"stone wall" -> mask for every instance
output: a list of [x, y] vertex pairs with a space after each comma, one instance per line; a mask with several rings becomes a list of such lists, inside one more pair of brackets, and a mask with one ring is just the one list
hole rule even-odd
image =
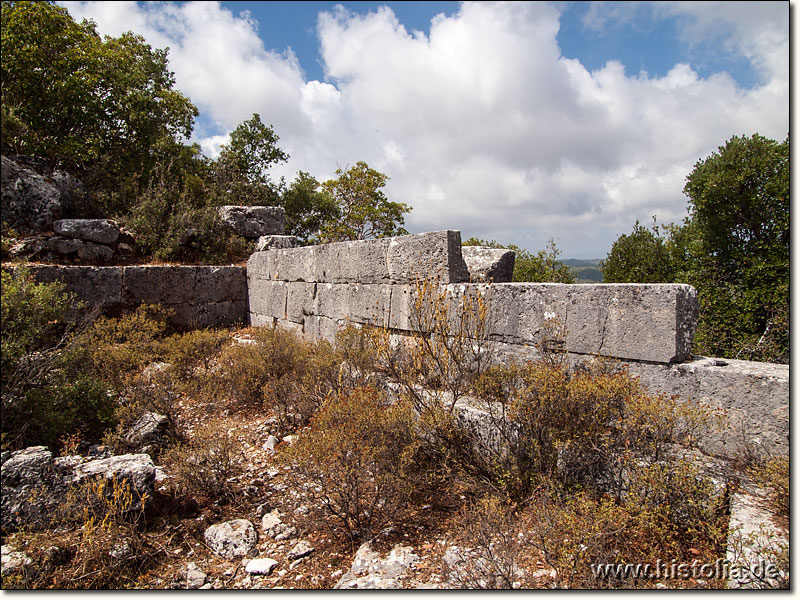
[[730, 428], [703, 439], [705, 451], [730, 454], [744, 440], [770, 451], [788, 451], [788, 366], [692, 357], [690, 349], [699, 311], [695, 289], [683, 284], [597, 284], [469, 283], [470, 275], [460, 254], [460, 232], [444, 231], [379, 240], [370, 240], [288, 249], [275, 249], [253, 254], [247, 265], [250, 322], [256, 326], [278, 326], [293, 330], [309, 339], [333, 339], [337, 330], [347, 324], [387, 326], [400, 336], [412, 332], [412, 308], [416, 279], [436, 272], [455, 314], [463, 294], [481, 294], [488, 302], [488, 338], [499, 355], [524, 360], [537, 358], [539, 344], [548, 341], [548, 322], [561, 322], [567, 334], [563, 347], [574, 364], [595, 355], [620, 360], [652, 391], [699, 401], [725, 411], [731, 418]]
[[334, 339], [337, 330], [348, 323], [390, 327], [398, 337], [412, 332], [412, 307], [418, 279], [435, 273], [455, 310], [464, 294], [481, 294], [488, 302], [488, 338], [499, 356], [526, 360], [538, 357], [537, 345], [548, 342], [550, 325], [560, 321], [567, 333], [562, 347], [574, 363], [599, 355], [621, 360], [650, 390], [696, 400], [724, 410], [733, 418], [733, 426], [721, 434], [707, 437], [705, 447], [712, 452], [728, 452], [744, 439], [772, 451], [787, 451], [789, 430], [789, 366], [783, 365], [692, 357], [689, 350], [698, 315], [696, 292], [691, 286], [674, 284], [596, 284], [470, 283], [470, 274], [462, 257], [459, 231], [441, 231], [390, 238], [295, 248], [275, 248], [252, 254], [246, 269], [234, 266], [146, 266], [106, 267], [33, 265], [29, 268], [39, 282], [61, 281], [90, 307], [112, 315], [135, 309], [140, 302], [160, 304], [175, 311], [171, 321], [179, 328], [238, 325], [282, 326], [310, 339]]
[[248, 304], [245, 268], [234, 266], [141, 266], [114, 267], [31, 265], [29, 269], [36, 281], [43, 283], [60, 281], [66, 284], [66, 291], [74, 293], [85, 304], [87, 310], [96, 309], [106, 315], [117, 315], [134, 310], [141, 303], [159, 304], [173, 311], [170, 321], [177, 328], [184, 329], [245, 324], [248, 320]]
[[460, 233], [452, 230], [391, 238], [286, 249], [275, 249], [254, 253], [247, 265], [251, 323], [257, 326], [278, 324], [313, 337], [332, 338], [337, 328], [349, 323], [386, 326], [400, 333], [413, 331], [412, 316], [416, 280], [435, 276], [451, 301], [450, 313], [456, 315], [464, 294], [481, 294], [488, 302], [489, 341], [528, 346], [541, 342], [548, 321], [557, 317], [567, 330], [565, 351], [576, 354], [597, 354], [615, 358], [667, 363], [689, 359], [691, 341], [699, 310], [695, 290], [687, 285], [591, 284], [579, 285], [518, 283], [485, 284], [469, 283], [469, 274], [460, 252]]

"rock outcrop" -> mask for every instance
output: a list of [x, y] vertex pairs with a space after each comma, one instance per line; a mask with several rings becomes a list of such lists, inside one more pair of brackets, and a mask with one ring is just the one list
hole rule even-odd
[[219, 208], [219, 214], [223, 224], [229, 227], [237, 234], [249, 239], [254, 239], [262, 236], [277, 235], [282, 235], [285, 228], [285, 210], [281, 207], [251, 206], [244, 206], [226, 205]]
[[21, 157], [13, 157], [1, 156], [0, 195], [3, 221], [10, 227], [22, 234], [43, 232], [52, 230], [53, 223], [65, 213], [73, 200], [83, 195], [83, 187], [80, 181], [65, 172], [57, 171], [49, 172], [39, 164], [40, 173], [32, 168], [31, 161], [26, 161]]

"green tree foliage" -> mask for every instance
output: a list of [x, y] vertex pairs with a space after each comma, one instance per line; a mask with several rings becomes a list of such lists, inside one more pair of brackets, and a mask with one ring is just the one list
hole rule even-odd
[[174, 76], [168, 69], [167, 49], [152, 49], [142, 37], [129, 32], [118, 37], [101, 39], [91, 21], [76, 23], [65, 9], [46, 2], [4, 2], [2, 6], [2, 85], [3, 151], [37, 156], [88, 179], [102, 180], [108, 189], [130, 187], [129, 194], [118, 194], [116, 209], [123, 209], [133, 196], [132, 182], [145, 182], [156, 157], [156, 149], [176, 144], [179, 139], [190, 135], [198, 109], [174, 88]]
[[309, 173], [300, 171], [295, 179], [282, 196], [281, 203], [285, 210], [286, 216], [286, 233], [297, 237], [301, 244], [316, 243], [323, 225], [335, 221], [339, 214], [337, 204], [331, 196], [321, 190], [321, 184]]
[[64, 293], [64, 283], [37, 284], [25, 269], [18, 269], [13, 275], [7, 271], [2, 271], [2, 381], [3, 449], [14, 449], [37, 444], [49, 445], [55, 451], [62, 436], [79, 433], [91, 439], [99, 439], [105, 429], [113, 424], [113, 402], [104, 388], [81, 368], [84, 364], [75, 358], [72, 332], [68, 328], [64, 320], [69, 310], [77, 307], [74, 297]]
[[482, 246], [507, 249], [514, 251], [515, 255], [515, 261], [512, 282], [541, 282], [564, 283], [575, 283], [575, 278], [568, 266], [557, 259], [561, 253], [553, 239], [548, 240], [546, 249], [538, 251], [535, 255], [524, 249], [513, 244], [502, 245], [493, 240], [487, 241], [472, 237], [462, 244], [468, 246]]
[[359, 161], [356, 165], [346, 170], [336, 169], [337, 178], [324, 182], [322, 186], [323, 192], [329, 195], [336, 204], [338, 214], [336, 218], [322, 223], [320, 241], [329, 242], [375, 238], [406, 234], [408, 232], [402, 227], [405, 213], [411, 210], [410, 205], [389, 201], [381, 190], [388, 180], [388, 176], [371, 168], [364, 161]]
[[605, 282], [626, 283], [656, 283], [672, 281], [675, 276], [676, 269], [666, 240], [659, 232], [654, 219], [654, 223], [651, 229], [642, 226], [637, 219], [631, 234], [623, 234], [615, 241], [607, 258], [600, 263]]
[[734, 137], [704, 160], [699, 161], [688, 178], [684, 191], [689, 198], [691, 215], [696, 227], [697, 249], [691, 271], [691, 282], [699, 291], [701, 303], [701, 319], [696, 336], [698, 347], [705, 353], [743, 358], [788, 361], [790, 223], [789, 216], [789, 138], [780, 143], [756, 134], [750, 137]]
[[276, 183], [271, 180], [268, 170], [274, 165], [287, 161], [290, 156], [278, 147], [279, 138], [272, 126], [262, 123], [259, 113], [254, 113], [252, 118], [238, 125], [231, 133], [230, 142], [222, 147], [219, 158], [211, 164], [213, 180], [211, 205], [219, 206], [227, 204], [270, 206], [279, 204], [283, 185], [283, 181]]
[[683, 224], [662, 226], [663, 236], [654, 228], [648, 230], [636, 223], [632, 234], [619, 236], [602, 266], [606, 282], [690, 282], [698, 291], [701, 308], [694, 349], [697, 353], [724, 357], [787, 362], [789, 344], [789, 138], [780, 143], [756, 134], [750, 137], [734, 137], [707, 158], [697, 162], [683, 190], [689, 198], [689, 216]]

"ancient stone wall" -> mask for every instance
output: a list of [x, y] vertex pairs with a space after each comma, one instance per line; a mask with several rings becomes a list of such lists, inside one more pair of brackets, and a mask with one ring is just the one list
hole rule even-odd
[[185, 329], [243, 324], [248, 321], [247, 287], [244, 267], [230, 266], [139, 266], [115, 267], [30, 265], [29, 269], [36, 281], [43, 283], [60, 281], [66, 284], [65, 291], [73, 293], [86, 305], [86, 310], [97, 309], [105, 315], [117, 315], [134, 310], [142, 303], [159, 304], [173, 312], [169, 319], [176, 328]]
[[399, 335], [407, 335], [414, 329], [412, 310], [418, 279], [436, 276], [450, 301], [450, 313], [456, 315], [463, 294], [480, 294], [488, 301], [488, 339], [500, 355], [525, 360], [538, 357], [537, 347], [552, 334], [547, 324], [559, 323], [567, 334], [559, 349], [567, 352], [572, 363], [598, 355], [625, 362], [650, 390], [702, 402], [725, 410], [732, 418], [732, 429], [706, 436], [703, 447], [710, 452], [730, 452], [744, 440], [774, 451], [788, 450], [788, 366], [692, 357], [690, 348], [699, 313], [695, 288], [680, 284], [598, 284], [472, 283], [461, 253], [459, 231], [442, 231], [380, 240], [369, 240], [287, 249], [273, 249], [253, 254], [247, 265], [250, 322], [257, 326], [281, 326], [310, 339], [334, 339], [336, 331], [347, 324], [387, 326]]
[[614, 358], [666, 363], [689, 359], [691, 341], [698, 314], [697, 294], [691, 286], [678, 284], [641, 285], [637, 284], [579, 285], [521, 283], [482, 284], [469, 282], [469, 274], [460, 252], [460, 232], [444, 231], [398, 237], [254, 252], [247, 266], [251, 323], [258, 326], [278, 324], [312, 337], [332, 338], [337, 328], [349, 323], [387, 326], [400, 334], [413, 331], [413, 304], [418, 280], [434, 278], [440, 281], [450, 303], [449, 312], [456, 316], [464, 294], [481, 294], [488, 304], [488, 340], [525, 346], [541, 343], [548, 321], [556, 319], [566, 328], [566, 351], [575, 354], [597, 354]]
[[347, 324], [387, 326], [399, 337], [414, 331], [412, 308], [419, 279], [435, 276], [449, 299], [451, 314], [457, 316], [460, 299], [466, 294], [479, 294], [488, 302], [488, 340], [499, 355], [524, 360], [537, 358], [539, 344], [548, 343], [552, 324], [561, 323], [567, 335], [557, 348], [567, 352], [572, 363], [599, 355], [622, 361], [651, 390], [698, 401], [723, 409], [734, 418], [735, 428], [707, 438], [706, 448], [714, 452], [727, 452], [744, 439], [774, 451], [788, 450], [789, 366], [692, 357], [690, 347], [698, 315], [696, 292], [691, 286], [675, 284], [598, 284], [470, 283], [470, 273], [462, 256], [459, 231], [442, 231], [376, 240], [368, 240], [295, 248], [274, 248], [252, 254], [246, 269], [234, 266], [143, 266], [109, 267], [35, 265], [28, 267], [39, 282], [61, 281], [89, 307], [113, 315], [134, 309], [142, 301], [173, 309], [172, 323], [183, 329], [251, 323], [255, 326], [282, 326], [310, 339], [334, 339], [336, 331]]

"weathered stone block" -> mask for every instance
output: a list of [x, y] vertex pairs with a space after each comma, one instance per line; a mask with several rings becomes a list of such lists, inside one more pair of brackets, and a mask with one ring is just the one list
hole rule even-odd
[[97, 307], [110, 309], [119, 307], [122, 301], [121, 297], [123, 277], [123, 269], [118, 267], [71, 266], [42, 265], [30, 267], [30, 271], [36, 281], [40, 283], [51, 283], [57, 281], [65, 283], [65, 292], [74, 293], [77, 299], [85, 303], [88, 308]]
[[78, 256], [82, 261], [91, 262], [108, 262], [113, 257], [114, 251], [111, 247], [103, 244], [99, 244], [87, 241], [77, 251]]
[[308, 282], [377, 284], [386, 283], [409, 283], [433, 274], [444, 283], [469, 280], [469, 273], [461, 256], [460, 235], [459, 231], [441, 231], [388, 238], [354, 241], [295, 248], [275, 249], [253, 254], [248, 262], [248, 271], [250, 278]]
[[293, 282], [288, 282], [287, 289], [286, 318], [297, 323], [302, 323], [306, 315], [315, 314], [316, 287], [317, 283]]
[[285, 210], [281, 207], [251, 206], [236, 206], [229, 205], [220, 207], [219, 214], [222, 222], [232, 228], [235, 233], [247, 238], [256, 238], [268, 235], [282, 235], [285, 228]]
[[134, 304], [142, 302], [167, 305], [193, 302], [195, 293], [196, 266], [159, 266], [132, 266], [124, 268], [123, 291], [123, 299]]
[[788, 365], [716, 358], [700, 358], [683, 363], [670, 365], [630, 362], [629, 369], [650, 391], [679, 396], [684, 399], [697, 401], [727, 413], [730, 422], [722, 431], [705, 434], [700, 447], [711, 453], [733, 455], [742, 442], [751, 442], [757, 451], [779, 453], [788, 452], [790, 423], [789, 414], [789, 382], [790, 370]]
[[261, 321], [263, 317], [285, 319], [287, 316], [287, 309], [286, 305], [288, 286], [287, 282], [255, 279], [250, 280], [250, 286], [248, 291], [251, 322], [255, 325], [257, 321]]
[[697, 316], [696, 292], [689, 286], [678, 284], [589, 284], [585, 285], [541, 284], [501, 284], [492, 286], [490, 293], [490, 336], [493, 340], [512, 343], [538, 343], [542, 338], [546, 321], [557, 318], [566, 330], [566, 351], [581, 354], [595, 354], [624, 359], [666, 363], [687, 360], [691, 355], [687, 331], [693, 331]]
[[274, 269], [275, 253], [267, 251], [260, 251], [252, 254], [247, 261], [246, 272], [248, 281], [255, 279], [271, 280]]
[[0, 169], [0, 200], [4, 222], [21, 233], [38, 232], [50, 230], [55, 219], [59, 218], [63, 209], [62, 194], [58, 187], [45, 177], [5, 156], [1, 156]]
[[411, 283], [417, 280], [435, 277], [442, 283], [449, 283], [469, 281], [469, 273], [461, 253], [461, 237], [459, 231], [446, 230], [434, 232], [408, 235], [391, 238], [387, 249], [386, 262], [389, 280], [396, 283]]
[[54, 226], [54, 232], [58, 235], [103, 244], [111, 244], [117, 241], [120, 233], [119, 228], [114, 222], [107, 219], [63, 219], [55, 221]]
[[198, 266], [195, 273], [194, 294], [194, 302], [222, 302], [243, 301], [247, 300], [247, 280], [245, 268], [237, 266]]
[[295, 247], [297, 240], [296, 236], [282, 235], [268, 235], [264, 236], [261, 236], [257, 239], [255, 251], [260, 252], [268, 250], [268, 249], [289, 248]]
[[511, 250], [477, 246], [462, 246], [461, 251], [470, 275], [470, 279], [474, 282], [484, 282], [505, 283], [512, 282], [515, 259], [515, 253]]

